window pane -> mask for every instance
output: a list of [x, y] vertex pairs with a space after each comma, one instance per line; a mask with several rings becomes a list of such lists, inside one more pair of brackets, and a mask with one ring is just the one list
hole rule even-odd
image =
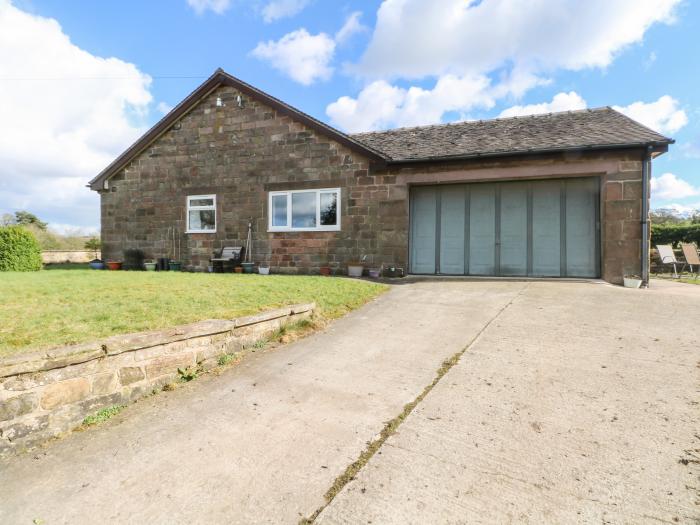
[[316, 192], [305, 192], [303, 193], [292, 193], [292, 227], [297, 228], [312, 228], [316, 227]]
[[213, 206], [213, 199], [211, 198], [203, 198], [199, 199], [190, 199], [189, 204], [192, 207], [198, 207]]
[[189, 230], [215, 230], [215, 214], [214, 210], [190, 210], [189, 215]]
[[283, 227], [287, 226], [287, 194], [283, 195], [274, 195], [272, 198], [272, 226], [279, 227]]
[[320, 225], [329, 226], [337, 225], [337, 193], [333, 192], [334, 193], [320, 193]]

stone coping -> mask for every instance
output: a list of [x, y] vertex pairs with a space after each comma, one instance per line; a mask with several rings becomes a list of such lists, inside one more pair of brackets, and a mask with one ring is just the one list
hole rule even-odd
[[305, 303], [280, 308], [229, 320], [212, 319], [160, 330], [151, 331], [114, 336], [93, 342], [63, 346], [46, 350], [0, 358], [0, 378], [26, 373], [44, 371], [87, 362], [101, 357], [118, 355], [122, 353], [176, 342], [193, 338], [233, 331], [237, 328], [245, 327], [267, 321], [315, 310], [315, 303]]

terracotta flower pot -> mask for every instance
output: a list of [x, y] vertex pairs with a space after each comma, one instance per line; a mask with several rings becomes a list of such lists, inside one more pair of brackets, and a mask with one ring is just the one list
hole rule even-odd
[[240, 266], [238, 266], [234, 268], [234, 272], [237, 273], [243, 273], [243, 268]]
[[320, 275], [325, 276], [330, 276], [331, 274], [331, 268], [327, 266], [323, 266], [319, 268], [320, 272]]
[[109, 261], [105, 264], [107, 264], [108, 269], [113, 271], [120, 270], [121, 270], [122, 266], [122, 262], [116, 261]]

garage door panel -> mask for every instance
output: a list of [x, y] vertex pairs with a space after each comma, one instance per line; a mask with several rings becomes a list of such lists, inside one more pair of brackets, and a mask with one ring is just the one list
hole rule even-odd
[[469, 221], [469, 262], [468, 273], [474, 275], [494, 275], [496, 270], [495, 260], [496, 252], [496, 184], [478, 184], [470, 188]]
[[562, 247], [561, 222], [561, 201], [562, 183], [558, 181], [533, 183], [532, 192], [532, 276], [561, 276], [561, 251]]
[[598, 193], [597, 181], [593, 179], [566, 180], [566, 199], [565, 203], [566, 209], [566, 270], [567, 276], [578, 277], [596, 277], [598, 273], [597, 268], [597, 223], [596, 216]]
[[440, 273], [447, 274], [461, 275], [465, 273], [465, 232], [466, 186], [449, 186], [441, 189], [440, 204], [440, 256], [439, 261]]
[[503, 184], [500, 189], [500, 255], [499, 259], [500, 275], [509, 276], [520, 276], [527, 275], [528, 249], [528, 220], [527, 215], [528, 201], [528, 185], [524, 183], [513, 183], [511, 184]]
[[599, 245], [598, 218], [599, 180], [594, 177], [582, 179], [567, 179], [542, 181], [477, 183], [412, 188], [411, 196], [410, 272], [423, 274], [482, 275], [557, 277], [595, 277], [599, 275]]
[[412, 193], [411, 226], [411, 272], [416, 273], [435, 273], [436, 268], [435, 263], [436, 244], [437, 208], [437, 189], [432, 187], [415, 188]]

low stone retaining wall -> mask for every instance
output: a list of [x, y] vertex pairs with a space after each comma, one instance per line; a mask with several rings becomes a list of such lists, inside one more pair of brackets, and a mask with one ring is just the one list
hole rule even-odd
[[[57, 263], [86, 263], [96, 258], [96, 253], [93, 251], [79, 250], [47, 250], [42, 252], [42, 260], [44, 264]], [[101, 257], [99, 250], [97, 253], [97, 258]]]
[[269, 335], [286, 324], [308, 318], [315, 308], [315, 304], [302, 304], [231, 320], [209, 320], [165, 330], [112, 337], [98, 342], [64, 347], [38, 353], [21, 355], [0, 360], [0, 455], [29, 447], [77, 427], [86, 416], [106, 407], [128, 403], [146, 395], [179, 377], [178, 369], [193, 367], [211, 368], [216, 365], [221, 355], [235, 353]]

